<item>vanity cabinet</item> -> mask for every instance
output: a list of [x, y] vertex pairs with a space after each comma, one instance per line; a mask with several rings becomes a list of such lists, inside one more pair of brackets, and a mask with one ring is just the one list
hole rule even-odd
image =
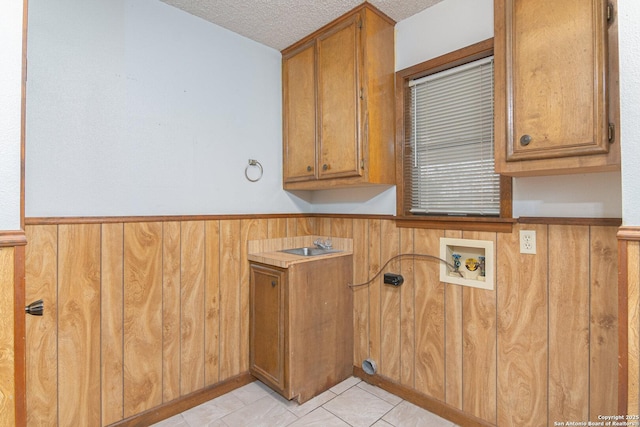
[[393, 184], [395, 180], [394, 127], [394, 22], [369, 4], [365, 3], [338, 19], [283, 51], [283, 183], [285, 189], [321, 189], [353, 185], [374, 184]]
[[250, 316], [250, 360], [251, 372], [282, 394], [288, 394], [289, 390], [285, 381], [285, 353], [287, 349], [285, 345], [285, 332], [288, 319], [286, 315], [285, 294], [286, 272], [283, 270], [256, 265], [251, 265], [250, 288], [251, 309]]
[[250, 266], [250, 373], [288, 399], [295, 399], [302, 403], [349, 377], [353, 372], [353, 309], [352, 290], [347, 286], [352, 280], [352, 254], [329, 258], [317, 257], [283, 268], [252, 262]]
[[560, 2], [541, 2], [534, 0], [495, 0], [495, 57], [495, 145], [496, 171], [501, 174], [517, 176], [618, 170], [620, 166], [620, 143], [614, 138], [619, 109], [617, 74], [617, 29], [614, 18], [607, 19], [611, 13], [606, 0], [564, 0]]

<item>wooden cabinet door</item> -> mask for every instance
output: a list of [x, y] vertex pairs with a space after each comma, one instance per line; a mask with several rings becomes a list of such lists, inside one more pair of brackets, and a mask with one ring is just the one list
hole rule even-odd
[[316, 100], [315, 83], [316, 79], [315, 68], [315, 43], [309, 43], [293, 54], [283, 58], [283, 100], [284, 114], [283, 133], [284, 153], [283, 166], [284, 182], [292, 182], [315, 179], [316, 175]]
[[251, 373], [282, 391], [286, 389], [285, 378], [285, 339], [284, 335], [285, 329], [285, 273], [279, 270], [255, 265], [251, 265], [250, 286], [250, 365]]
[[318, 89], [319, 150], [318, 175], [322, 179], [354, 176], [359, 176], [361, 172], [360, 163], [361, 159], [360, 130], [360, 55], [360, 14], [356, 14], [321, 36], [317, 39]]
[[561, 1], [517, 0], [496, 0], [504, 6], [505, 26], [507, 121], [506, 160], [511, 161], [565, 157], [605, 153], [609, 151], [606, 89], [607, 61], [607, 21], [605, 0], [565, 0]]

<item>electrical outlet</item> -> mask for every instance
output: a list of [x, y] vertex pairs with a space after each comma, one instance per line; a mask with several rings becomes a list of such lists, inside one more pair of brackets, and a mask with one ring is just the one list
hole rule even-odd
[[385, 273], [384, 276], [384, 282], [385, 284], [389, 284], [397, 287], [398, 286], [402, 285], [404, 281], [403, 275], [390, 273]]
[[536, 254], [536, 234], [535, 230], [520, 230], [520, 253], [525, 254]]

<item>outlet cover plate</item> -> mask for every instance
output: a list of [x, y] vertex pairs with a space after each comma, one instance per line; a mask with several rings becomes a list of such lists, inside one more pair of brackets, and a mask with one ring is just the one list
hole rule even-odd
[[536, 254], [536, 230], [520, 230], [520, 254]]

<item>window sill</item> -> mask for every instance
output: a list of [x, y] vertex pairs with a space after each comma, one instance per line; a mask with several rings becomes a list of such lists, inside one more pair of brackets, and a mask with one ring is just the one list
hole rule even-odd
[[439, 229], [486, 232], [512, 233], [513, 225], [519, 220], [512, 218], [496, 218], [474, 217], [421, 217], [413, 216], [411, 217], [400, 217], [396, 218], [396, 225], [400, 228], [418, 228]]

